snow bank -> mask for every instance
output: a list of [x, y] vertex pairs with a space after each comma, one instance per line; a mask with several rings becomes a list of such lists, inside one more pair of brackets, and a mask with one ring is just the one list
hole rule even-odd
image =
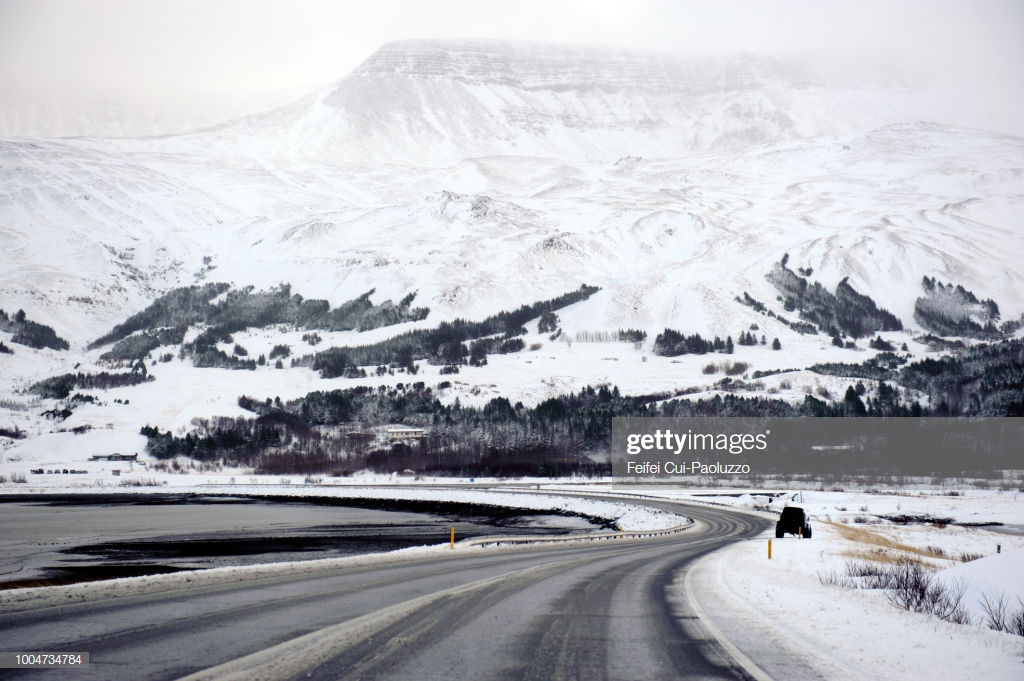
[[[403, 548], [392, 552], [306, 561], [296, 561], [178, 572], [166, 574], [114, 579], [61, 586], [17, 589], [0, 592], [0, 607], [4, 610], [19, 610], [137, 595], [288, 575], [294, 575], [347, 567], [397, 563], [431, 556], [442, 557], [454, 555], [448, 545]], [[461, 553], [458, 547], [454, 553]]]
[[[824, 517], [837, 506], [849, 508], [851, 513], [868, 518], [864, 505], [879, 512], [899, 509], [936, 510], [955, 502], [962, 517], [989, 516], [1007, 499], [996, 493], [967, 502], [962, 498], [893, 497], [881, 500], [870, 494], [805, 493], [804, 503], [789, 502], [813, 510], [814, 539], [775, 538], [771, 528], [758, 538], [734, 544], [703, 559], [678, 589], [696, 599], [701, 614], [764, 673], [773, 678], [825, 678], [835, 681], [871, 678], [902, 680], [1020, 679], [1022, 638], [988, 630], [977, 616], [973, 625], [953, 625], [929, 615], [901, 610], [892, 605], [881, 590], [859, 590], [830, 583], [830, 576], [843, 577], [849, 561], [890, 561], [909, 556], [937, 568], [951, 566], [934, 574], [941, 579], [961, 577], [968, 581], [968, 602], [981, 593], [1004, 593], [1012, 606], [1024, 587], [1024, 536], [998, 535], [980, 528], [940, 524], [896, 525], [871, 516], [872, 523], [832, 522]], [[958, 562], [964, 552], [982, 552], [994, 555], [966, 563]], [[751, 498], [729, 497], [737, 506], [750, 505]], [[1006, 553], [994, 556], [997, 543]], [[768, 541], [772, 541], [772, 558], [768, 558]]]
[[1024, 549], [1018, 549], [961, 564], [945, 569], [936, 575], [937, 579], [947, 585], [954, 586], [961, 581], [966, 587], [962, 604], [967, 608], [975, 622], [984, 622], [986, 617], [984, 601], [994, 604], [1001, 596], [1009, 611], [1016, 611], [1024, 607]]

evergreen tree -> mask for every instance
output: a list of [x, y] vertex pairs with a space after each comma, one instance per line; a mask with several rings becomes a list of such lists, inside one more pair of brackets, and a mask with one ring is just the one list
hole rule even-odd
[[866, 407], [857, 392], [853, 386], [849, 386], [844, 397], [844, 409], [847, 415], [856, 416], [865, 416], [867, 413]]
[[538, 333], [552, 333], [558, 328], [559, 318], [553, 311], [548, 310], [543, 312], [540, 317], [538, 324]]

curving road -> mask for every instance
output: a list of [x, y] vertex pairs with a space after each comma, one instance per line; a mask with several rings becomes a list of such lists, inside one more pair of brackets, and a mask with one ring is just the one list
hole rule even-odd
[[471, 679], [548, 680], [571, 679], [734, 679], [747, 677], [702, 630], [674, 583], [695, 559], [732, 541], [754, 536], [767, 526], [767, 520], [724, 510], [644, 501], [690, 515], [698, 524], [687, 532], [658, 539], [533, 546], [515, 551], [486, 551], [376, 566], [356, 567], [10, 613], [0, 613], [0, 648], [7, 651], [89, 651], [92, 660], [88, 668], [72, 671], [0, 670], [0, 678], [149, 679], [205, 678], [278, 679]]

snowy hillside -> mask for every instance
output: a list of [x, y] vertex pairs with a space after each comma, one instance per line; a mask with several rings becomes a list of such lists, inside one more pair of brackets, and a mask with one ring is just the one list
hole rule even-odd
[[911, 325], [923, 275], [955, 282], [999, 303], [1005, 320], [1024, 313], [1019, 291], [1024, 242], [1019, 221], [1021, 187], [1024, 182], [1024, 139], [932, 124], [897, 124], [855, 135], [811, 138], [670, 159], [621, 158], [592, 163], [533, 157], [490, 156], [463, 160], [441, 167], [330, 165], [319, 159], [306, 164], [265, 157], [208, 157], [187, 151], [125, 150], [123, 142], [0, 142], [5, 180], [0, 200], [1, 306], [49, 320], [73, 342], [87, 343], [170, 287], [203, 280], [269, 287], [285, 281], [304, 295], [340, 302], [372, 289], [395, 301], [413, 290], [437, 319], [481, 316], [564, 292], [586, 281], [607, 290], [608, 304], [588, 317], [589, 328], [643, 327], [655, 332], [668, 325], [705, 333], [732, 334], [747, 313], [731, 301], [745, 290], [759, 300], [773, 301], [778, 294], [763, 277], [785, 252], [830, 288], [849, 275], [851, 284]]
[[[889, 340], [923, 354], [914, 310], [924, 276], [956, 284], [998, 304], [1003, 321], [1024, 315], [1024, 205], [1024, 138], [950, 125], [940, 112], [924, 123], [912, 89], [863, 74], [839, 78], [803, 64], [749, 55], [702, 60], [586, 48], [497, 43], [409, 41], [385, 45], [350, 75], [295, 104], [185, 135], [138, 139], [0, 140], [0, 309], [22, 310], [72, 343], [70, 353], [15, 347], [15, 355], [0, 354], [4, 396], [78, 365], [100, 371], [108, 346], [86, 351], [86, 346], [175, 287], [221, 281], [265, 290], [287, 282], [293, 292], [337, 306], [371, 290], [374, 304], [415, 294], [415, 305], [431, 309], [428, 318], [391, 327], [325, 332], [326, 345], [362, 345], [457, 318], [474, 321], [592, 284], [601, 291], [558, 312], [562, 338], [555, 343], [531, 321], [527, 341], [544, 352], [503, 354], [461, 376], [446, 399], [478, 403], [500, 394], [531, 403], [590, 384], [613, 382], [631, 393], [706, 388], [713, 379], [700, 374], [707, 357], [650, 358], [655, 336], [666, 328], [724, 338], [758, 325], [756, 335], [781, 339], [782, 353], [763, 346], [743, 351], [754, 369], [803, 369], [815, 361], [862, 362], [868, 352], [833, 347], [827, 334], [806, 335], [736, 299], [746, 292], [776, 315], [796, 319], [767, 275], [786, 253], [791, 267], [831, 292], [843, 281], [903, 322]], [[134, 438], [141, 424], [182, 427], [194, 416], [238, 413], [237, 394], [300, 396], [309, 389], [400, 381], [402, 377], [318, 379], [306, 365], [279, 372], [193, 368], [178, 340], [154, 352], [171, 356], [156, 382], [103, 394], [132, 400], [131, 410], [107, 404], [82, 408]], [[255, 358], [283, 341], [298, 347], [302, 330], [280, 326], [237, 334]], [[766, 388], [797, 402], [807, 390], [844, 390], [843, 384], [806, 376], [795, 388], [773, 379]], [[563, 342], [623, 328], [644, 329], [648, 340], [640, 345]], [[42, 432], [19, 412], [1, 420]], [[432, 366], [427, 379], [442, 380]]]

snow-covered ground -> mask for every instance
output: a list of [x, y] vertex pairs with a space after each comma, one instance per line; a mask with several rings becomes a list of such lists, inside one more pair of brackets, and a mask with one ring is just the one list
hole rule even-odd
[[[953, 498], [940, 492], [888, 494], [802, 492], [803, 502], [788, 500], [812, 512], [813, 539], [775, 538], [773, 528], [760, 537], [735, 544], [708, 556], [678, 588], [695, 597], [704, 614], [771, 678], [870, 679], [1018, 679], [1024, 657], [1024, 640], [1020, 636], [992, 631], [985, 626], [981, 598], [1004, 596], [1012, 610], [1024, 607], [1017, 599], [1024, 594], [1024, 535], [996, 533], [989, 528], [966, 527], [952, 523], [1001, 522], [1019, 527], [1024, 519], [1024, 494], [975, 492]], [[858, 589], [833, 583], [851, 562], [889, 567], [902, 560], [921, 561], [940, 583], [952, 583], [959, 577], [967, 587], [962, 601], [974, 623], [953, 625], [931, 615], [900, 610], [888, 601], [883, 591]], [[950, 523], [897, 525], [876, 516], [890, 514], [927, 515], [949, 519]], [[739, 507], [760, 507], [766, 500], [747, 497], [717, 497]], [[772, 558], [768, 559], [768, 541], [772, 541]]]

